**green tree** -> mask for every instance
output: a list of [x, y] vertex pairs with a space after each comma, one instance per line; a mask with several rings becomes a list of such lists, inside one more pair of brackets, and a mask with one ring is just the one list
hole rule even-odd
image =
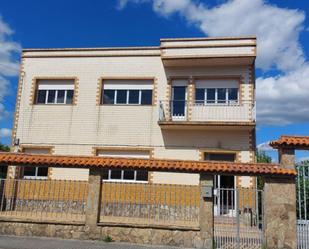
[[309, 161], [305, 160], [296, 164], [296, 169], [298, 173], [297, 176], [296, 180], [297, 206], [297, 212], [298, 218], [303, 218], [304, 220], [305, 216], [308, 220], [309, 214]]
[[[7, 173], [7, 166], [0, 166], [0, 179], [3, 178], [5, 178]], [[8, 152], [10, 151], [10, 147], [2, 144], [0, 142], [0, 153], [1, 151]]]
[[259, 163], [270, 163], [272, 162], [272, 158], [268, 155], [267, 155], [265, 151], [259, 151], [257, 150], [256, 156], [258, 164]]
[[[265, 151], [261, 151], [257, 150], [256, 155], [256, 159], [258, 163], [270, 163], [272, 162], [272, 158], [268, 155], [267, 155]], [[261, 176], [257, 176], [257, 188], [259, 189], [263, 189], [264, 185], [264, 184], [263, 180]]]
[[0, 143], [0, 151], [9, 152], [10, 151], [10, 147], [6, 145], [4, 145]]

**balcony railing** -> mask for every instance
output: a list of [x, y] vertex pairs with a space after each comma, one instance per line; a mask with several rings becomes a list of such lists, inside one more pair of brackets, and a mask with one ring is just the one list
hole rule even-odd
[[256, 116], [255, 107], [255, 103], [251, 101], [230, 102], [224, 103], [190, 103], [184, 100], [175, 100], [171, 101], [160, 101], [159, 114], [159, 122], [166, 122], [170, 121], [175, 122], [179, 121], [198, 122], [255, 122]]

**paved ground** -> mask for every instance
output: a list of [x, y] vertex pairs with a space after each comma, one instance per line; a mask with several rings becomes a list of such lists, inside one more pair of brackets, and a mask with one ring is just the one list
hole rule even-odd
[[114, 242], [108, 243], [101, 241], [86, 241], [72, 240], [68, 240], [49, 238], [27, 237], [4, 236], [0, 236], [0, 249], [156, 249], [154, 248], [161, 249], [179, 249], [175, 247], [152, 246], [128, 244], [124, 243], [116, 243]]

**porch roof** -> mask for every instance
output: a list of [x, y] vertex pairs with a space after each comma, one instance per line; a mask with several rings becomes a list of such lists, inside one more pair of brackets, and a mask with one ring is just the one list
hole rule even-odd
[[222, 174], [245, 175], [282, 175], [291, 176], [296, 175], [296, 171], [292, 169], [287, 169], [281, 168], [279, 164], [253, 163], [216, 162], [212, 161], [195, 161], [177, 160], [155, 159], [116, 158], [92, 156], [73, 156], [28, 154], [20, 153], [0, 153], [0, 165], [29, 166], [61, 167], [68, 168], [111, 168], [132, 169], [136, 169], [156, 171], [169, 171], [178, 172], [199, 173], [203, 172], [211, 174]]
[[280, 138], [280, 139], [270, 142], [270, 146], [277, 149], [280, 148], [287, 148], [305, 150], [309, 150], [309, 136], [292, 136], [282, 135]]

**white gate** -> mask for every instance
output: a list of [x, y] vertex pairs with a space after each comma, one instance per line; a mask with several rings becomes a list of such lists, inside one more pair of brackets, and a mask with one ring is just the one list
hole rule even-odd
[[309, 202], [309, 161], [296, 165], [297, 173], [296, 185], [297, 195], [297, 223], [298, 243], [298, 249], [309, 249], [309, 206], [308, 208]]
[[245, 188], [230, 189], [224, 188], [218, 188], [214, 190], [214, 234], [214, 248], [221, 249], [262, 249], [264, 244], [263, 233], [263, 191], [261, 190]]

